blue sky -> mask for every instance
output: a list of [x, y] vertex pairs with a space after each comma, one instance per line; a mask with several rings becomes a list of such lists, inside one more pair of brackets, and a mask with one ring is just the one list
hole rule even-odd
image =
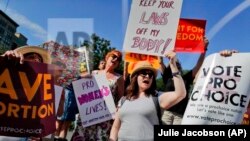
[[[48, 19], [55, 18], [89, 18], [93, 19], [93, 31], [101, 37], [111, 41], [111, 46], [122, 50], [122, 48], [127, 22], [131, 0], [52, 0], [27, 0], [23, 1], [19, 0], [0, 0], [0, 9], [4, 11], [20, 25], [17, 31], [23, 33], [28, 39], [28, 45], [38, 45], [42, 43], [47, 39]], [[224, 49], [236, 49], [242, 52], [249, 52], [250, 48], [249, 46], [250, 36], [250, 0], [183, 0], [181, 15], [181, 18], [203, 19], [207, 20], [206, 31], [206, 35], [210, 42], [207, 54], [211, 54]], [[191, 69], [195, 64], [199, 54], [182, 53], [177, 55], [180, 59], [184, 68]]]

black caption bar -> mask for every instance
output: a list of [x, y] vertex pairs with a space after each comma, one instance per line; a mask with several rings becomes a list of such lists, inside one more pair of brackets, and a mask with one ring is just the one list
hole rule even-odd
[[155, 125], [154, 128], [154, 140], [157, 141], [161, 139], [166, 139], [182, 137], [187, 137], [191, 139], [209, 137], [210, 139], [214, 138], [219, 139], [233, 140], [242, 141], [250, 141], [250, 126], [248, 125], [160, 125]]

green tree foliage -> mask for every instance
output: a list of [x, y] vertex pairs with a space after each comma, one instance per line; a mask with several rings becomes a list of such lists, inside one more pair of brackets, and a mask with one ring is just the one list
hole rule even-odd
[[[98, 68], [99, 61], [103, 59], [105, 59], [106, 54], [110, 51], [116, 49], [115, 47], [111, 47], [111, 43], [110, 41], [100, 37], [98, 35], [94, 34], [92, 34], [91, 39], [91, 41], [84, 41], [83, 46], [86, 46], [90, 53], [89, 52], [91, 63], [92, 61], [91, 67], [92, 65], [92, 70], [94, 70]], [[122, 61], [118, 69], [117, 68], [117, 72], [122, 74], [123, 70], [123, 63]]]
[[156, 79], [157, 91], [164, 91], [165, 90], [165, 86], [163, 82], [162, 77], [159, 77]]
[[0, 46], [0, 55], [1, 55], [7, 51], [7, 48], [4, 48]]

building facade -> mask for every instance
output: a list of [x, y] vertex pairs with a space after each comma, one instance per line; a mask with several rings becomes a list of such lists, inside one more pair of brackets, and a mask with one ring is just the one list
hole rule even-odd
[[0, 11], [0, 53], [2, 53], [7, 50], [14, 49], [20, 46], [27, 45], [27, 40], [28, 40], [25, 36], [20, 33], [16, 33], [17, 28], [19, 25], [12, 19], [6, 14], [1, 10]]
[[27, 45], [27, 40], [28, 40], [23, 34], [19, 33], [15, 33], [15, 37], [13, 47], [12, 45], [12, 49], [15, 49], [15, 47], [18, 47]]

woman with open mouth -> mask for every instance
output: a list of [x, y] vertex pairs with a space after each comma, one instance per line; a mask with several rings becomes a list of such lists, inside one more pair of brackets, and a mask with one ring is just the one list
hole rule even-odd
[[118, 111], [117, 109], [115, 120], [113, 124], [110, 136], [110, 141], [147, 141], [153, 141], [154, 135], [154, 125], [159, 125], [160, 121], [158, 109], [157, 106], [163, 109], [167, 109], [176, 104], [184, 98], [186, 94], [186, 92], [183, 80], [176, 65], [176, 53], [171, 51], [166, 56], [169, 60], [170, 65], [174, 81], [175, 91], [168, 92], [164, 92], [160, 94], [156, 92], [156, 85], [157, 69], [153, 68], [151, 62], [144, 61], [140, 61], [136, 64], [131, 73], [131, 80], [129, 85], [126, 90], [126, 96], [121, 98], [118, 104]]

